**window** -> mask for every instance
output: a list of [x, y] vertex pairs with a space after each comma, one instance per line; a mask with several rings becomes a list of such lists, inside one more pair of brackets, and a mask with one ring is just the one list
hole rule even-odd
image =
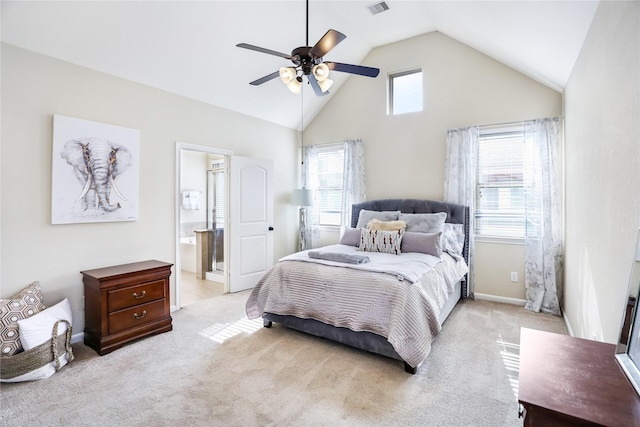
[[406, 113], [422, 111], [423, 107], [422, 92], [422, 73], [421, 69], [414, 70], [397, 73], [389, 75], [389, 114], [396, 115]]
[[341, 226], [341, 213], [343, 193], [344, 148], [343, 144], [319, 147], [317, 156], [318, 168], [318, 208], [319, 224], [322, 226]]
[[523, 172], [524, 166], [524, 143], [523, 130], [519, 129], [505, 129], [486, 131], [481, 130], [478, 143], [478, 171], [476, 197], [475, 232], [477, 236], [516, 238], [524, 238], [525, 221]]

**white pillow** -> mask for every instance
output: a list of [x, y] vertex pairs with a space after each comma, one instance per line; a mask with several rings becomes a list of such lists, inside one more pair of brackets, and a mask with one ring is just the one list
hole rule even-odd
[[[47, 341], [51, 341], [53, 327], [56, 321], [61, 320], [66, 320], [72, 325], [72, 314], [70, 304], [66, 297], [63, 301], [28, 318], [18, 321], [20, 341], [24, 350], [29, 350]], [[58, 326], [58, 335], [63, 333], [68, 329], [66, 323], [61, 322]]]

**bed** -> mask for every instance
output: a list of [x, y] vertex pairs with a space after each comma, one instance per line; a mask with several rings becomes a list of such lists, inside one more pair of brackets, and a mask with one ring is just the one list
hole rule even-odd
[[[345, 231], [340, 244], [314, 250], [302, 251], [283, 258], [259, 281], [247, 300], [246, 309], [249, 318], [262, 317], [265, 328], [271, 327], [274, 322], [300, 331], [384, 356], [402, 361], [407, 372], [414, 374], [430, 352], [431, 343], [458, 302], [467, 296], [469, 210], [466, 206], [431, 200], [415, 199], [382, 199], [352, 205], [351, 233], [376, 233], [356, 227], [363, 226], [363, 219], [378, 217], [386, 224], [393, 223], [393, 218], [386, 216], [396, 211], [401, 219], [407, 219], [447, 215], [440, 245], [439, 255], [410, 252], [399, 255], [361, 251], [357, 244], [349, 243]], [[408, 236], [434, 239], [432, 234], [406, 233], [402, 245], [409, 242]], [[445, 234], [450, 240], [454, 235], [457, 243], [452, 246], [445, 243]]]

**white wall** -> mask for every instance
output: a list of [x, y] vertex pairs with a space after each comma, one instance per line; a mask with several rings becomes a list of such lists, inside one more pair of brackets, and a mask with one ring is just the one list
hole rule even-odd
[[[2, 296], [9, 296], [32, 281], [40, 280], [45, 296], [45, 303], [50, 306], [65, 297], [70, 299], [74, 317], [73, 327], [76, 334], [84, 329], [84, 315], [82, 307], [83, 286], [80, 271], [117, 264], [152, 259], [175, 263], [175, 194], [175, 141], [230, 150], [239, 155], [274, 160], [275, 208], [278, 213], [275, 223], [275, 259], [292, 252], [296, 243], [296, 208], [290, 204], [290, 193], [297, 183], [297, 132], [246, 116], [103, 74], [8, 45], [3, 43], [1, 53], [1, 120], [3, 125], [1, 132], [1, 274]], [[52, 114], [59, 114], [141, 130], [140, 161], [140, 205], [138, 221], [133, 222], [56, 225], [50, 225], [52, 140]], [[171, 286], [171, 300], [175, 303], [174, 274]]]
[[600, 2], [589, 32], [565, 90], [566, 219], [566, 285], [564, 311], [574, 333], [578, 337], [616, 342], [624, 308], [635, 242], [640, 220], [640, 2]]
[[[363, 65], [380, 67], [381, 73], [376, 79], [354, 76], [350, 77], [308, 127], [304, 135], [305, 144], [339, 141], [348, 138], [364, 138], [365, 146], [367, 199], [392, 198], [421, 198], [442, 199], [444, 194], [444, 174], [446, 130], [450, 128], [517, 121], [562, 115], [562, 101], [559, 93], [492, 59], [483, 54], [440, 33], [435, 32], [374, 49], [364, 60]], [[522, 245], [510, 245], [477, 243], [477, 255], [484, 263], [476, 270], [476, 292], [518, 299], [524, 299], [524, 250]], [[422, 67], [424, 111], [389, 117], [386, 112], [387, 75], [392, 72], [414, 68]], [[520, 281], [514, 284], [510, 282], [510, 271], [520, 272]]]

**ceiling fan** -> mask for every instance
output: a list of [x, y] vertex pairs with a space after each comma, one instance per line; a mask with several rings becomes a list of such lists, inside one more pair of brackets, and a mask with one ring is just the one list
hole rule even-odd
[[282, 80], [293, 93], [300, 93], [304, 76], [306, 76], [316, 95], [321, 96], [326, 95], [333, 81], [328, 78], [330, 70], [370, 77], [376, 77], [379, 73], [379, 69], [371, 67], [334, 62], [324, 61], [323, 57], [347, 36], [330, 28], [314, 46], [309, 46], [309, 0], [306, 0], [306, 46], [298, 47], [292, 50], [291, 55], [245, 43], [235, 45], [238, 47], [273, 55], [291, 60], [294, 66], [282, 67], [279, 70], [251, 82], [251, 85], [260, 85], [278, 77]]

